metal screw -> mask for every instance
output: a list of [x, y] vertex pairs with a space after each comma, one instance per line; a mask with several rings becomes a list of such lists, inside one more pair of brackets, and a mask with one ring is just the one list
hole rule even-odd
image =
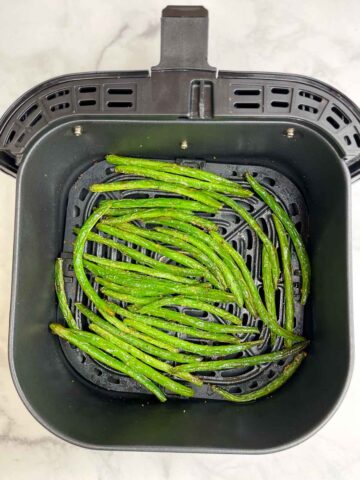
[[187, 150], [188, 148], [188, 144], [187, 140], [182, 140], [182, 142], [180, 144], [180, 148], [183, 150]]
[[82, 135], [83, 131], [82, 130], [82, 126], [78, 125], [76, 125], [73, 129], [73, 134], [78, 137]]
[[286, 130], [286, 135], [288, 139], [293, 139], [295, 135], [296, 130], [294, 129], [296, 128], [291, 127]]

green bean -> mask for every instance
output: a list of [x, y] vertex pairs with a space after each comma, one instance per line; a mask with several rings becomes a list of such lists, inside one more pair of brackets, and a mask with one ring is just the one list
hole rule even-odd
[[98, 308], [102, 307], [107, 313], [112, 314], [112, 312], [106, 302], [100, 298], [93, 288], [86, 275], [83, 262], [83, 253], [85, 245], [92, 228], [93, 228], [102, 216], [106, 213], [109, 208], [110, 207], [106, 205], [99, 208], [91, 214], [80, 229], [74, 244], [73, 262], [74, 270], [77, 280], [86, 295], [94, 304]]
[[63, 258], [57, 258], [55, 264], [55, 288], [61, 312], [65, 320], [69, 327], [74, 329], [78, 328], [77, 324], [68, 305], [65, 291], [63, 271]]
[[[177, 394], [187, 397], [191, 397], [194, 393], [192, 389], [175, 381], [159, 372], [139, 358], [134, 356], [135, 352], [129, 353], [128, 351], [135, 348], [119, 340], [117, 345], [112, 343], [105, 339], [93, 333], [78, 331], [73, 331], [78, 338], [82, 339], [91, 345], [106, 352], [119, 359], [126, 365], [142, 374], [160, 385]], [[121, 348], [119, 345], [121, 342]]]
[[268, 363], [275, 362], [288, 357], [292, 355], [296, 355], [307, 347], [309, 343], [307, 340], [303, 342], [299, 343], [292, 347], [277, 351], [253, 356], [239, 358], [210, 361], [205, 361], [189, 363], [175, 367], [173, 371], [183, 371], [187, 372], [200, 371], [214, 371], [231, 369], [236, 368], [243, 368]]
[[242, 188], [231, 180], [225, 178], [211, 172], [200, 169], [163, 161], [159, 161], [148, 159], [135, 158], [112, 155], [107, 155], [106, 159], [110, 164], [121, 165], [134, 165], [140, 167], [148, 167], [154, 170], [158, 170], [176, 174], [180, 174], [186, 176], [214, 183], [219, 183], [232, 186], [236, 185], [238, 188]]
[[263, 387], [256, 391], [251, 392], [244, 394], [232, 394], [221, 388], [216, 386], [212, 386], [212, 390], [217, 393], [221, 395], [225, 399], [230, 401], [239, 402], [249, 402], [268, 395], [272, 393], [286, 383], [290, 377], [294, 374], [306, 356], [306, 352], [302, 352], [296, 356], [292, 363], [286, 366], [281, 374], [267, 385]]
[[275, 288], [277, 288], [280, 273], [279, 262], [276, 249], [270, 240], [263, 231], [260, 226], [257, 222], [256, 219], [251, 216], [244, 207], [234, 200], [224, 195], [218, 194], [212, 194], [215, 198], [231, 208], [242, 217], [245, 221], [254, 231], [258, 236], [264, 245], [268, 252], [272, 270], [272, 276]]
[[140, 228], [132, 224], [126, 223], [121, 225], [121, 229], [125, 230], [152, 240], [160, 242], [166, 245], [172, 245], [183, 251], [188, 253], [205, 266], [214, 274], [215, 278], [219, 280], [215, 286], [219, 288], [226, 287], [226, 284], [221, 272], [217, 265], [215, 265], [205, 253], [195, 246], [178, 237], [174, 238], [166, 234], [145, 228]]
[[[91, 330], [106, 340], [107, 340], [113, 344], [118, 346], [132, 355], [147, 364], [161, 371], [163, 371], [169, 374], [172, 374], [173, 368], [171, 365], [143, 352], [143, 351], [132, 345], [127, 343], [111, 333], [95, 324], [90, 324], [89, 329]], [[181, 379], [189, 382], [194, 384], [198, 386], [202, 386], [203, 384], [202, 380], [186, 372], [181, 373], [173, 375]]]
[[199, 229], [188, 224], [174, 220], [164, 222], [160, 217], [157, 222], [172, 226], [173, 227], [182, 232], [161, 227], [157, 227], [156, 231], [173, 236], [175, 238], [180, 238], [196, 246], [206, 254], [217, 266], [221, 271], [227, 285], [233, 294], [239, 306], [242, 307], [243, 303], [243, 291], [228, 265], [204, 242], [204, 236], [208, 236]]
[[304, 341], [303, 337], [292, 333], [283, 328], [273, 319], [264, 306], [258, 291], [250, 273], [242, 256], [225, 241], [220, 235], [215, 232], [212, 233], [213, 238], [227, 250], [234, 260], [239, 266], [250, 289], [257, 310], [261, 318], [271, 331], [278, 335], [295, 342]]
[[183, 221], [196, 225], [206, 230], [216, 230], [217, 228], [216, 224], [211, 221], [201, 217], [179, 210], [167, 208], [156, 208], [152, 209], [141, 210], [133, 213], [133, 212], [119, 216], [105, 218], [102, 223], [110, 225], [118, 226], [123, 223], [128, 223], [137, 220], [143, 220], [149, 219], [156, 218], [160, 216], [165, 217], [176, 218]]
[[135, 244], [164, 256], [174, 261], [187, 267], [201, 271], [204, 277], [213, 283], [214, 282], [214, 278], [207, 268], [202, 265], [201, 263], [182, 253], [156, 243], [132, 233], [107, 225], [101, 223], [97, 225], [98, 230], [107, 233], [125, 241]]
[[149, 309], [162, 307], [163, 306], [174, 305], [187, 307], [208, 312], [212, 314], [237, 325], [243, 324], [240, 318], [223, 309], [199, 300], [188, 298], [184, 296], [177, 296], [175, 297], [171, 297], [163, 298], [152, 303], [148, 304], [144, 306], [140, 309], [139, 313], [147, 313]]
[[219, 208], [210, 207], [199, 202], [170, 197], [171, 198], [157, 198], [135, 199], [106, 200], [101, 201], [99, 205], [106, 204], [111, 204], [111, 210], [119, 210], [120, 214], [123, 214], [123, 209], [157, 208], [161, 207], [194, 211], [198, 211], [210, 213], [216, 213]]
[[[275, 321], [277, 321], [277, 316], [275, 299], [275, 295], [274, 282], [273, 284], [271, 265], [268, 252], [265, 247], [262, 250], [262, 274], [263, 286], [265, 301], [266, 308], [269, 314], [273, 319]], [[271, 345], [275, 345], [276, 337], [273, 331], [270, 332], [271, 341]]]
[[193, 285], [199, 282], [195, 279], [191, 279], [184, 277], [175, 275], [165, 272], [160, 271], [141, 265], [135, 264], [128, 262], [123, 262], [111, 260], [84, 253], [84, 257], [85, 259], [98, 264], [114, 268], [120, 271], [130, 272], [137, 272], [151, 277], [151, 276], [169, 280], [175, 282]]
[[[102, 293], [107, 296], [118, 300], [124, 302], [135, 305], [142, 306], [152, 302], [152, 300], [147, 297], [138, 297], [124, 293], [117, 292], [107, 288], [101, 288], [101, 293]], [[128, 287], [127, 290], [129, 290]]]
[[142, 189], [149, 190], [156, 190], [174, 193], [187, 197], [204, 204], [216, 208], [220, 208], [222, 204], [204, 192], [195, 189], [182, 187], [179, 185], [170, 184], [165, 182], [150, 180], [136, 180], [134, 181], [124, 181], [99, 184], [94, 184], [89, 187], [90, 191], [95, 192], [123, 191], [132, 190], [138, 190]]
[[250, 342], [246, 342], [236, 345], [223, 345], [219, 346], [196, 344], [167, 334], [150, 326], [132, 319], [127, 318], [123, 321], [128, 325], [142, 332], [165, 341], [185, 351], [187, 351], [201, 355], [212, 356], [221, 356], [233, 354], [250, 348], [263, 342], [262, 340]]
[[[172, 282], [168, 280], [159, 279], [155, 279], [151, 277], [142, 276], [142, 278], [138, 278], [133, 274], [124, 274], [124, 272], [114, 272], [115, 269], [94, 264], [84, 259], [84, 267], [96, 276], [100, 276], [113, 282], [122, 285], [128, 285], [137, 288], [152, 288], [157, 290], [158, 294], [167, 293], [181, 293], [191, 291], [199, 288], [196, 286], [188, 285]], [[210, 284], [202, 283], [201, 285], [210, 289]]]
[[[143, 298], [150, 302], [162, 297], [163, 294], [159, 294], [159, 290], [155, 288], [151, 289], [147, 288], [145, 289], [141, 288], [137, 288], [131, 287], [131, 294], [136, 297]], [[95, 276], [95, 282], [119, 294], [127, 294], [129, 291], [129, 286], [119, 285], [110, 281], [99, 276]], [[117, 298], [116, 296], [112, 298]]]
[[175, 332], [185, 334], [195, 338], [206, 339], [221, 343], [225, 343], [230, 344], [234, 343], [237, 344], [242, 342], [238, 338], [228, 334], [211, 331], [200, 330], [196, 328], [189, 326], [180, 325], [180, 324], [162, 320], [150, 316], [142, 315], [143, 318], [136, 319], [136, 322], [140, 322], [157, 328], [171, 332]]
[[[292, 278], [291, 255], [288, 239], [284, 228], [280, 220], [273, 214], [273, 219], [279, 240], [282, 261], [285, 293], [285, 328], [292, 333], [294, 329], [294, 304], [293, 285]], [[285, 340], [285, 345], [289, 347], [291, 346], [291, 340]]]
[[305, 305], [310, 289], [310, 284], [311, 270], [309, 258], [303, 241], [296, 227], [286, 212], [271, 194], [249, 174], [245, 174], [246, 179], [252, 188], [272, 210], [282, 223], [290, 237], [293, 243], [300, 263], [302, 274], [302, 292], [301, 303]]
[[235, 194], [239, 196], [246, 197], [251, 196], [251, 192], [238, 186], [235, 182], [234, 185], [203, 181], [195, 178], [191, 178], [146, 168], [142, 167], [119, 165], [115, 167], [115, 171], [118, 173], [139, 175], [140, 176], [162, 181], [171, 184], [178, 184], [185, 187], [195, 188], [199, 190], [221, 192], [229, 194]]
[[134, 379], [155, 395], [162, 402], [166, 401], [166, 397], [160, 389], [148, 378], [137, 370], [126, 365], [122, 362], [103, 352], [102, 351], [77, 337], [74, 330], [67, 329], [57, 324], [52, 323], [50, 326], [51, 332], [66, 340], [70, 343], [76, 346], [81, 350], [102, 363], [120, 372], [125, 374]]
[[[151, 266], [158, 270], [168, 272], [176, 275], [185, 276], [195, 276], [199, 274], [199, 271], [183, 267], [179, 267], [174, 265], [170, 265], [154, 259], [132, 248], [128, 247], [121, 243], [102, 236], [98, 234], [92, 232], [88, 234], [87, 240], [108, 246], [119, 251], [123, 254], [135, 260], [139, 263]], [[78, 234], [80, 229], [74, 227], [74, 233]]]
[[259, 330], [255, 327], [250, 327], [239, 325], [234, 325], [222, 324], [200, 319], [183, 313], [163, 308], [149, 308], [149, 312], [143, 312], [143, 314], [150, 314], [153, 316], [163, 318], [169, 320], [174, 321], [181, 324], [192, 326], [199, 329], [204, 330], [223, 333], [234, 333], [238, 334], [251, 333], [259, 334]]
[[107, 321], [104, 320], [81, 304], [75, 304], [78, 309], [82, 313], [94, 324], [99, 326], [113, 335], [116, 336], [130, 344], [137, 347], [143, 351], [163, 359], [180, 363], [186, 363], [200, 361], [202, 357], [196, 357], [192, 355], [178, 353], [178, 349], [163, 342], [159, 342], [153, 343], [153, 338], [141, 333], [136, 330], [132, 329], [119, 320], [111, 316], [107, 316], [105, 312], [101, 312], [103, 316]]
[[[163, 295], [168, 295], [174, 293], [180, 293], [189, 297], [193, 297], [200, 298], [205, 301], [212, 302], [226, 302], [233, 301], [233, 298], [226, 292], [220, 290], [212, 289], [204, 286], [207, 284], [201, 284], [201, 286], [184, 286], [181, 290], [181, 292], [176, 292], [174, 288], [165, 287], [163, 291], [159, 291], [159, 288], [155, 289], [145, 288], [147, 289], [135, 288], [131, 287], [131, 291], [134, 296], [143, 297], [149, 297], [151, 302], [151, 297], [160, 297]], [[128, 290], [124, 290], [124, 286], [121, 286], [100, 277], [96, 277], [95, 281], [100, 284], [111, 289], [112, 290], [121, 293]]]

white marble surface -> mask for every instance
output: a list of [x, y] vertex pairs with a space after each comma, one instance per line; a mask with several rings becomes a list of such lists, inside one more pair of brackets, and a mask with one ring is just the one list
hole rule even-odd
[[[311, 439], [291, 450], [265, 456], [250, 456], [107, 452], [91, 451], [75, 447], [56, 438], [37, 424], [20, 401], [12, 384], [7, 363], [7, 345], [15, 190], [15, 181], [0, 173], [0, 473], [3, 480], [81, 479], [92, 480], [123, 479], [193, 479], [200, 480], [245, 478], [251, 480], [275, 478], [288, 480], [301, 479], [352, 480], [360, 477], [360, 361], [356, 359], [352, 383], [343, 404], [327, 425]], [[167, 1], [73, 0], [52, 1], [46, 0], [0, 0], [0, 114], [24, 91], [42, 80], [64, 73], [100, 69], [144, 69], [159, 62], [159, 16]], [[223, 69], [276, 71], [300, 73], [319, 78], [338, 88], [360, 106], [360, 0], [307, 0], [297, 1], [237, 0], [197, 0], [186, 4], [204, 4], [210, 11], [209, 63]], [[357, 324], [360, 316], [360, 182], [352, 187], [355, 347], [360, 349], [360, 329]]]

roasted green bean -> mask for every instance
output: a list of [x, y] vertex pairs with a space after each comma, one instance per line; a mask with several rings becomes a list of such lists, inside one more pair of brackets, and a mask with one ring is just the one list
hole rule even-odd
[[135, 264], [128, 262], [123, 262], [111, 260], [93, 255], [87, 254], [85, 252], [84, 257], [85, 259], [97, 264], [117, 269], [120, 271], [129, 272], [135, 272], [151, 277], [158, 277], [158, 278], [170, 280], [174, 282], [182, 283], [192, 285], [200, 283], [195, 279], [191, 279], [186, 277], [174, 275], [167, 272], [160, 271], [146, 266]]
[[183, 240], [183, 239], [178, 236], [175, 238], [167, 234], [156, 231], [154, 229], [140, 228], [132, 224], [126, 223], [120, 226], [119, 228], [155, 241], [161, 242], [165, 245], [171, 245], [189, 254], [208, 268], [219, 281], [217, 287], [218, 288], [226, 287], [226, 284], [222, 274], [218, 266], [212, 262], [210, 258], [201, 250], [192, 244]]
[[130, 367], [122, 362], [105, 353], [96, 347], [93, 346], [76, 336], [76, 331], [74, 330], [67, 329], [60, 325], [52, 323], [50, 326], [50, 330], [55, 334], [66, 340], [70, 343], [76, 346], [81, 350], [100, 362], [112, 368], [133, 378], [156, 396], [162, 402], [166, 401], [166, 397], [160, 389], [147, 377], [135, 369]]
[[277, 285], [280, 273], [279, 262], [276, 249], [270, 240], [263, 231], [258, 223], [247, 210], [234, 200], [224, 195], [220, 194], [212, 194], [212, 196], [231, 208], [242, 217], [245, 221], [254, 231], [258, 236], [264, 245], [268, 252], [271, 265], [272, 276], [275, 288], [277, 288]]
[[[140, 349], [124, 341], [117, 336], [113, 334], [99, 326], [95, 324], [90, 324], [88, 328], [101, 337], [118, 346], [140, 360], [149, 365], [161, 371], [163, 371], [169, 374], [173, 374], [173, 367], [168, 363], [162, 361], [144, 352]], [[189, 382], [194, 384], [198, 386], [202, 386], [203, 384], [202, 380], [186, 372], [181, 373], [173, 375], [181, 379]]]
[[110, 204], [112, 210], [118, 209], [120, 214], [124, 214], [123, 209], [134, 209], [157, 208], [165, 208], [178, 209], [211, 213], [217, 213], [218, 208], [207, 206], [200, 202], [171, 197], [169, 198], [157, 198], [135, 199], [106, 200], [101, 200], [100, 205], [106, 204]]
[[[270, 262], [268, 252], [266, 248], [262, 248], [262, 272], [263, 288], [266, 308], [269, 314], [273, 319], [275, 321], [277, 321], [277, 317], [275, 297], [275, 290], [272, 275], [271, 263]], [[275, 345], [276, 336], [272, 330], [270, 333], [271, 341], [271, 345]]]
[[[144, 358], [146, 358], [148, 362], [150, 357], [134, 347], [120, 340], [115, 344], [93, 333], [78, 331], [73, 331], [78, 338], [82, 339], [87, 343], [121, 360], [124, 364], [140, 373], [160, 385], [177, 394], [187, 397], [191, 397], [194, 393], [192, 389], [175, 381], [159, 372], [156, 370], [148, 363], [145, 363]], [[97, 328], [95, 324], [94, 331]], [[158, 364], [156, 361], [157, 367], [158, 369]]]
[[210, 361], [205, 361], [189, 363], [175, 367], [174, 371], [184, 372], [203, 371], [214, 371], [231, 369], [236, 368], [242, 368], [259, 365], [266, 363], [275, 362], [293, 355], [297, 354], [306, 348], [309, 343], [308, 340], [295, 345], [293, 347], [269, 353], [233, 359], [218, 360]]
[[171, 297], [163, 298], [152, 303], [150, 303], [142, 307], [139, 311], [139, 313], [145, 313], [149, 312], [152, 308], [158, 308], [163, 306], [174, 305], [187, 307], [208, 312], [212, 314], [237, 325], [243, 324], [240, 318], [223, 309], [207, 303], [196, 299], [192, 299], [184, 296], [177, 296], [175, 297]]
[[177, 218], [178, 219], [200, 227], [206, 230], [216, 230], [217, 226], [211, 221], [201, 217], [179, 210], [167, 208], [156, 208], [132, 212], [119, 216], [105, 218], [102, 223], [104, 224], [118, 226], [123, 223], [128, 223], [132, 221], [139, 220], [145, 221], [148, 219], [156, 218], [160, 216], [163, 217]]
[[264, 306], [258, 291], [250, 273], [242, 256], [225, 241], [220, 235], [213, 231], [212, 236], [216, 242], [223, 246], [233, 258], [236, 263], [238, 264], [251, 291], [256, 308], [261, 318], [274, 333], [285, 338], [296, 342], [303, 341], [304, 338], [289, 331], [283, 328], [273, 319]]
[[[176, 275], [185, 276], [195, 276], [202, 272], [195, 270], [184, 267], [180, 267], [173, 265], [166, 264], [138, 251], [132, 248], [128, 247], [121, 243], [92, 232], [90, 232], [87, 237], [89, 241], [91, 241], [108, 246], [119, 251], [123, 254], [137, 261], [138, 263], [147, 265], [153, 267], [158, 270], [168, 272]], [[77, 234], [81, 229], [75, 228], [73, 232]]]
[[102, 224], [97, 225], [97, 229], [103, 232], [117, 237], [122, 240], [128, 241], [147, 249], [153, 251], [189, 268], [195, 269], [202, 272], [205, 277], [213, 279], [212, 273], [210, 274], [209, 270], [200, 263], [192, 258], [182, 253], [156, 243], [132, 233], [108, 225]]
[[240, 197], [247, 197], [251, 196], [251, 191], [239, 187], [235, 182], [233, 185], [221, 183], [204, 181], [193, 178], [183, 176], [143, 167], [119, 165], [115, 167], [115, 171], [119, 173], [138, 175], [156, 180], [165, 182], [169, 184], [177, 184], [185, 187], [194, 188], [203, 191], [213, 191], [236, 195]]
[[[162, 232], [171, 235], [175, 238], [179, 237], [181, 238], [185, 236], [189, 242], [193, 242], [201, 249], [206, 252], [213, 262], [221, 269], [228, 287], [232, 291], [239, 306], [242, 307], [241, 298], [243, 297], [247, 308], [251, 315], [256, 316], [256, 310], [251, 293], [245, 281], [241, 272], [236, 266], [229, 256], [223, 257], [223, 252], [219, 248], [206, 233], [195, 227], [176, 220], [170, 220], [158, 219], [157, 222], [181, 231], [172, 230], [157, 226], [156, 231]], [[235, 292], [240, 293], [240, 297], [235, 297]]]
[[216, 208], [220, 208], [222, 204], [209, 195], [201, 191], [191, 188], [186, 188], [181, 186], [153, 180], [136, 180], [134, 181], [124, 181], [99, 184], [94, 184], [89, 187], [90, 191], [95, 192], [121, 191], [145, 189], [146, 190], [158, 190], [173, 193], [190, 198], [204, 204]]
[[242, 334], [252, 333], [256, 334], [260, 334], [258, 328], [239, 325], [233, 325], [216, 323], [211, 321], [206, 320], [202, 320], [196, 317], [186, 314], [168, 309], [164, 308], [151, 308], [148, 312], [143, 314], [150, 314], [153, 316], [177, 322], [178, 323], [191, 326], [203, 330], [225, 333]]
[[299, 232], [287, 213], [270, 193], [258, 182], [249, 174], [245, 174], [246, 179], [252, 188], [271, 209], [279, 219], [285, 228], [291, 239], [295, 248], [301, 268], [302, 274], [302, 290], [301, 303], [305, 305], [310, 289], [310, 284], [311, 270], [309, 258], [303, 241]]
[[[291, 265], [291, 255], [288, 238], [281, 222], [274, 214], [273, 219], [279, 240], [282, 261], [285, 293], [285, 328], [292, 333], [294, 329], [294, 302], [293, 287]], [[291, 340], [287, 339], [285, 341], [285, 345], [289, 347], [291, 346]]]
[[158, 170], [170, 173], [177, 174], [207, 181], [213, 183], [219, 183], [231, 186], [235, 185], [239, 187], [236, 183], [221, 176], [205, 170], [200, 169], [163, 161], [159, 161], [148, 159], [134, 158], [111, 155], [107, 155], [106, 159], [110, 164], [119, 165], [132, 165], [140, 167], [150, 168], [154, 170]]
[[119, 320], [111, 316], [108, 316], [105, 312], [101, 312], [106, 321], [102, 319], [81, 304], [75, 304], [79, 311], [85, 315], [92, 323], [97, 325], [104, 329], [113, 335], [140, 349], [145, 352], [163, 359], [180, 363], [192, 363], [201, 360], [201, 357], [197, 357], [188, 354], [178, 353], [178, 349], [163, 342], [159, 342], [153, 343], [153, 338], [141, 333], [136, 330], [132, 329]]
[[250, 348], [263, 342], [263, 340], [259, 340], [251, 342], [246, 342], [236, 345], [223, 345], [219, 346], [196, 344], [170, 335], [154, 328], [141, 322], [128, 318], [123, 321], [128, 325], [145, 333], [156, 338], [163, 340], [176, 346], [182, 350], [191, 352], [199, 355], [214, 356], [221, 356], [228, 355], [249, 349]]
[[55, 288], [61, 312], [65, 320], [69, 327], [74, 329], [78, 328], [77, 324], [69, 307], [66, 296], [65, 289], [63, 271], [63, 258], [57, 258], [55, 264]]
[[234, 344], [240, 343], [240, 340], [238, 338], [228, 334], [217, 332], [200, 330], [191, 326], [185, 326], [180, 324], [162, 320], [151, 316], [142, 316], [142, 318], [137, 319], [136, 322], [141, 322], [148, 325], [164, 330], [171, 332], [183, 333], [191, 337], [210, 340], [221, 343]]
[[249, 402], [268, 395], [272, 393], [286, 383], [289, 379], [295, 372], [298, 368], [306, 356], [306, 352], [300, 352], [295, 358], [292, 363], [286, 366], [281, 374], [267, 385], [255, 391], [244, 394], [233, 394], [221, 388], [216, 386], [212, 386], [212, 390], [220, 395], [225, 399], [230, 401], [239, 402]]

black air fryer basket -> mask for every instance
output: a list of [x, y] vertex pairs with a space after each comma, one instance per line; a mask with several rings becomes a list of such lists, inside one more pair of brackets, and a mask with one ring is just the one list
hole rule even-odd
[[[360, 171], [360, 110], [338, 91], [312, 78], [283, 74], [217, 71], [207, 64], [207, 11], [201, 7], [168, 7], [162, 12], [161, 63], [149, 71], [123, 72], [97, 72], [63, 76], [43, 83], [25, 94], [5, 113], [0, 124], [0, 166], [3, 171], [17, 177], [17, 207], [10, 330], [10, 367], [19, 394], [31, 413], [48, 429], [62, 438], [82, 446], [107, 449], [197, 451], [257, 453], [274, 451], [296, 444], [319, 429], [333, 413], [344, 394], [351, 374], [352, 354], [351, 293], [349, 226], [349, 195], [351, 179], [356, 179]], [[216, 172], [241, 183], [243, 171], [250, 171], [269, 188], [287, 210], [308, 244], [313, 274], [311, 297], [305, 309], [296, 303], [296, 330], [310, 338], [309, 356], [293, 379], [273, 396], [251, 404], [239, 405], [222, 401], [207, 387], [197, 388], [194, 400], [184, 400], [173, 395], [166, 404], [160, 404], [130, 379], [106, 368], [48, 333], [47, 324], [58, 316], [53, 280], [54, 261], [60, 252], [65, 261], [66, 290], [71, 303], [84, 300], [71, 268], [73, 227], [81, 225], [101, 197], [88, 191], [89, 184], [116, 179], [113, 169], [102, 160], [107, 153], [172, 160]], [[239, 217], [224, 208], [215, 218], [221, 232], [244, 256], [260, 288], [259, 250], [256, 238]], [[222, 385], [234, 392], [245, 392], [263, 385], [283, 370], [284, 362], [254, 368], [232, 370], [205, 377], [206, 383]], [[269, 236], [275, 238], [269, 212], [253, 197], [247, 200], [247, 206]], [[114, 252], [89, 244], [89, 251], [116, 257]], [[154, 192], [132, 191], [123, 196], [155, 196]], [[300, 272], [295, 268], [294, 281], [299, 299]], [[282, 291], [281, 284], [277, 300], [281, 319]], [[245, 317], [246, 324], [256, 324], [256, 319]]]

